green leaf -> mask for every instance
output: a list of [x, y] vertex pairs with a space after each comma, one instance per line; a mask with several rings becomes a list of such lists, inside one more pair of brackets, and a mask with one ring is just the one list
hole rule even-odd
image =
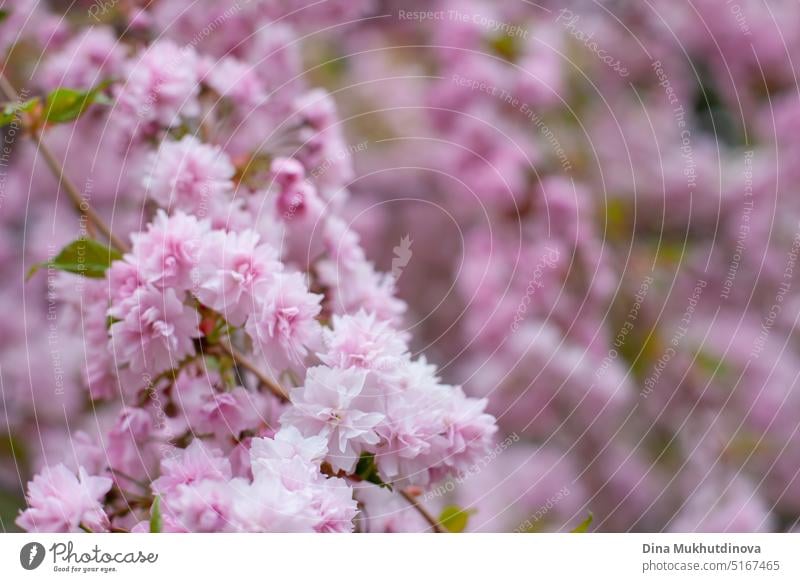
[[156, 496], [151, 507], [151, 515], [149, 525], [150, 529], [150, 533], [161, 533], [163, 528], [163, 523], [161, 511], [160, 506], [160, 500], [159, 496]]
[[65, 246], [55, 258], [49, 261], [32, 266], [27, 275], [28, 279], [41, 268], [51, 268], [76, 274], [91, 278], [103, 278], [107, 270], [113, 261], [122, 259], [122, 254], [92, 239], [80, 238]]
[[593, 521], [593, 516], [592, 512], [589, 512], [588, 516], [576, 527], [569, 533], [584, 533], [588, 532], [589, 528]]
[[0, 126], [8, 125], [14, 121], [20, 112], [25, 112], [29, 111], [40, 102], [38, 98], [33, 98], [20, 103], [8, 103], [5, 105], [0, 113]]
[[374, 454], [365, 452], [361, 454], [358, 463], [356, 467], [355, 474], [363, 480], [377, 485], [384, 488], [392, 489], [391, 485], [383, 482], [379, 475], [377, 465], [374, 458]]
[[439, 517], [439, 523], [448, 531], [452, 533], [461, 533], [466, 529], [470, 515], [476, 512], [473, 510], [466, 510], [454, 505], [449, 505], [443, 509]]
[[44, 120], [51, 123], [60, 123], [72, 121], [78, 118], [94, 103], [108, 104], [108, 99], [102, 92], [109, 84], [105, 82], [88, 91], [83, 91], [61, 87], [56, 89], [47, 96], [44, 108]]
[[2, 9], [0, 9], [0, 22], [2, 22], [7, 19], [10, 14], [8, 10]]

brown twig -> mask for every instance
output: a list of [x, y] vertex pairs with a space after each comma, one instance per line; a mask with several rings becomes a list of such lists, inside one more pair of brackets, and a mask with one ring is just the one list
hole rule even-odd
[[405, 490], [399, 489], [399, 492], [404, 499], [420, 514], [431, 527], [435, 533], [445, 533], [445, 532], [438, 520], [416, 499], [417, 498]]
[[238, 351], [227, 339], [221, 339], [219, 345], [222, 350], [233, 359], [235, 363], [246, 369], [255, 375], [262, 385], [263, 385], [275, 396], [283, 402], [288, 402], [289, 398], [287, 393], [284, 388], [265, 374], [251, 361], [243, 354]]
[[[77, 211], [88, 219], [109, 241], [115, 247], [120, 251], [127, 252], [130, 247], [121, 239], [112, 233], [109, 227], [95, 210], [84, 200], [76, 186], [70, 181], [66, 175], [64, 168], [44, 141], [42, 136], [37, 129], [31, 128], [30, 133], [49, 168], [66, 192]], [[8, 80], [4, 73], [0, 72], [0, 89], [7, 100], [16, 102], [20, 101], [20, 96]]]

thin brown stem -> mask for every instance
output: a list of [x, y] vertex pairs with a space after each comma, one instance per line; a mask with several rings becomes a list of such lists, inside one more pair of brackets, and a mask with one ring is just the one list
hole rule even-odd
[[438, 520], [417, 500], [415, 496], [409, 493], [405, 490], [399, 489], [399, 492], [404, 499], [420, 514], [431, 527], [435, 533], [445, 533], [445, 532]]
[[[113, 233], [109, 227], [100, 216], [82, 196], [79, 190], [68, 178], [62, 165], [44, 141], [42, 136], [37, 128], [31, 128], [30, 133], [47, 165], [67, 194], [76, 210], [87, 218], [90, 223], [100, 231], [114, 247], [123, 252], [127, 252], [129, 248], [125, 242]], [[17, 102], [21, 98], [8, 80], [4, 73], [0, 72], [0, 89], [7, 100]]]
[[261, 384], [265, 386], [270, 392], [283, 402], [288, 402], [289, 398], [287, 393], [283, 387], [263, 373], [257, 366], [225, 339], [221, 339], [219, 345], [224, 352], [234, 360], [234, 362], [254, 374]]

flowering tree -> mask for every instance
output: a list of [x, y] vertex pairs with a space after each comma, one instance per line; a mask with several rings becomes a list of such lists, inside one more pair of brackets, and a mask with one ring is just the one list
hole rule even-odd
[[[10, 20], [32, 17], [38, 26], [25, 28], [41, 38], [51, 31], [42, 66], [33, 76], [36, 89], [21, 96], [6, 75], [0, 79], [7, 102], [4, 121], [28, 138], [15, 144], [14, 171], [33, 173], [42, 159], [78, 213], [78, 236], [29, 270], [30, 286], [46, 277], [55, 330], [80, 339], [81, 350], [62, 365], [80, 376], [68, 389], [85, 391], [70, 408], [61, 457], [49, 455], [27, 489], [27, 506], [16, 522], [27, 531], [304, 531], [331, 532], [442, 529], [448, 525], [424, 508], [417, 496], [443, 479], [460, 473], [490, 448], [496, 428], [484, 401], [467, 397], [459, 387], [444, 384], [424, 356], [412, 357], [402, 322], [405, 303], [396, 297], [393, 278], [376, 270], [342, 215], [352, 170], [339, 152], [345, 147], [332, 98], [322, 90], [310, 90], [301, 82], [289, 40], [293, 30], [266, 6], [214, 3], [183, 17], [173, 29], [159, 30], [182, 6], [170, 0], [149, 12], [123, 2], [106, 25], [67, 27], [33, 1], [12, 8]], [[98, 150], [81, 160], [75, 158], [90, 135]], [[340, 18], [345, 2], [319, 19]], [[76, 184], [92, 184], [93, 196]], [[114, 30], [120, 17], [126, 33]]]

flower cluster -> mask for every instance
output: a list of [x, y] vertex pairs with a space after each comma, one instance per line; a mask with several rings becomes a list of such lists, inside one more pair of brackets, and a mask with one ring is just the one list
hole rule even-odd
[[[48, 453], [27, 489], [27, 506], [16, 522], [27, 531], [171, 531], [175, 532], [264, 531], [345, 532], [389, 527], [359, 519], [361, 513], [395, 512], [392, 528], [402, 528], [398, 516], [413, 524], [415, 509], [395, 489], [423, 488], [466, 469], [492, 446], [496, 427], [485, 400], [471, 399], [458, 387], [443, 383], [423, 356], [413, 356], [401, 326], [405, 303], [396, 296], [392, 278], [376, 269], [345, 220], [348, 184], [354, 175], [350, 162], [336, 155], [345, 147], [333, 99], [325, 92], [282, 80], [296, 72], [297, 59], [280, 59], [284, 68], [262, 66], [260, 34], [224, 50], [222, 38], [238, 38], [242, 27], [270, 28], [271, 15], [248, 9], [220, 20], [217, 43], [185, 42], [186, 33], [201, 39], [205, 25], [187, 17], [152, 43], [137, 42], [162, 19], [147, 10], [129, 14], [134, 36], [119, 38], [111, 25], [63, 32], [63, 51], [46, 54], [38, 85], [45, 91], [69, 84], [105, 97], [73, 116], [78, 130], [97, 138], [115, 167], [65, 163], [65, 181], [96, 178], [105, 186], [118, 176], [110, 228], [103, 223], [109, 209], [100, 204], [70, 248], [83, 268], [69, 268], [50, 255], [47, 271], [48, 316], [56, 333], [81, 337], [83, 354], [58, 364], [69, 369], [72, 418], [67, 450], [53, 452], [67, 435], [61, 429], [47, 436]], [[61, 152], [66, 125], [43, 128], [42, 141]], [[110, 247], [86, 238], [111, 229]], [[24, 143], [19, 145], [24, 160], [14, 166], [19, 175], [29, 170]], [[159, 2], [154, 11], [167, 11], [180, 3]], [[321, 20], [339, 17], [336, 11], [318, 15]]]

